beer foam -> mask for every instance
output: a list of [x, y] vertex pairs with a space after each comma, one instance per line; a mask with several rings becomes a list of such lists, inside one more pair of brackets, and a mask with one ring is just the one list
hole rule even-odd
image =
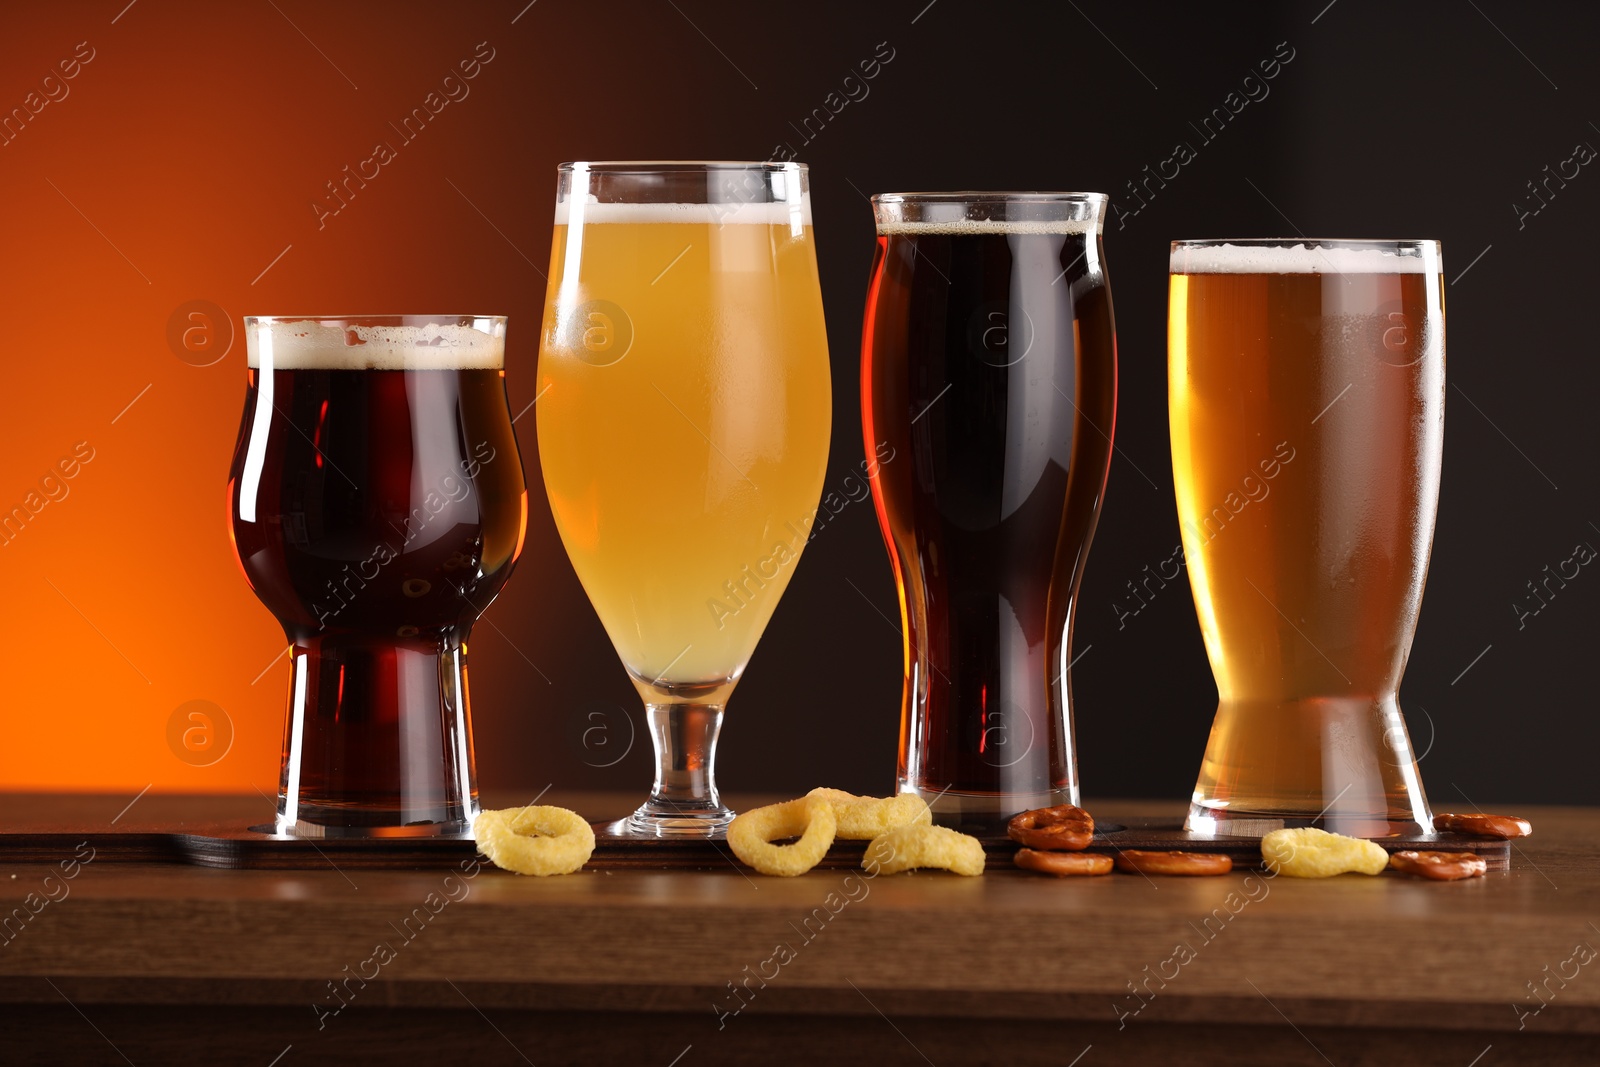
[[[789, 226], [797, 213], [801, 225], [811, 225], [811, 207], [808, 193], [797, 202], [723, 203], [707, 204], [677, 203], [604, 203], [592, 200], [581, 204], [579, 214], [583, 224], [692, 224], [696, 225], [749, 224]], [[573, 206], [571, 202], [557, 202], [555, 217], [555, 225], [568, 225]]]
[[959, 219], [946, 221], [924, 221], [878, 222], [877, 230], [878, 235], [911, 235], [932, 234], [955, 235], [1008, 235], [1041, 234], [1065, 235], [1101, 233], [1100, 220], [987, 220]]
[[1225, 244], [1200, 247], [1178, 246], [1171, 251], [1170, 270], [1175, 274], [1417, 274], [1440, 271], [1438, 257], [1430, 245], [1424, 243], [1422, 255], [1400, 255], [1392, 250], [1377, 248], [1323, 247], [1303, 243], [1287, 246], [1270, 246]]
[[374, 326], [330, 324], [314, 319], [265, 322], [246, 327], [248, 367], [281, 370], [434, 370], [502, 369], [504, 362], [504, 338], [470, 326], [434, 323], [423, 326]]

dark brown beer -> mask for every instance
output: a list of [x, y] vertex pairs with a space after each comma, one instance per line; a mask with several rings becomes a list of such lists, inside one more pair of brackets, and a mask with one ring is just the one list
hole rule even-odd
[[883, 225], [883, 215], [866, 314], [862, 369], [865, 441], [870, 456], [887, 443], [895, 459], [877, 465], [871, 488], [901, 595], [906, 670], [902, 708], [900, 789], [925, 795], [945, 823], [990, 824], [1022, 808], [1078, 800], [1070, 720], [1070, 654], [1073, 606], [1107, 477], [1116, 398], [1116, 361], [1112, 308], [1094, 222]]
[[526, 506], [523, 478], [499, 366], [448, 366], [449, 358], [404, 359], [400, 369], [350, 369], [351, 354], [335, 350], [325, 358], [280, 359], [271, 371], [252, 365], [239, 443], [232, 466], [233, 537], [241, 564], [255, 593], [282, 624], [293, 647], [291, 695], [284, 742], [282, 823], [398, 833], [464, 831], [476, 809], [464, 656], [472, 624], [505, 583], [522, 543]]

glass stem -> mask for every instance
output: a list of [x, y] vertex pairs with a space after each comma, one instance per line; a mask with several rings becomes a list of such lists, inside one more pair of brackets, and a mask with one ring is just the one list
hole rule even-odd
[[632, 830], [658, 836], [717, 836], [735, 814], [720, 802], [714, 776], [715, 751], [724, 713], [724, 705], [691, 703], [646, 703], [646, 715], [658, 762], [651, 798], [629, 819]]

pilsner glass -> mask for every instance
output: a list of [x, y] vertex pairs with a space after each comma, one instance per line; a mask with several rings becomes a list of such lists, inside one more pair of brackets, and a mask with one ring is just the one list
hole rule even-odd
[[474, 622], [504, 584], [522, 547], [527, 497], [504, 384], [502, 316], [394, 316], [246, 318], [249, 386], [229, 483], [234, 548], [253, 591], [280, 622], [291, 644], [291, 684], [285, 729], [276, 830], [301, 836], [416, 836], [467, 834], [477, 812], [465, 645]]
[[1443, 434], [1444, 326], [1440, 250], [1435, 241], [1284, 240], [1175, 241], [1171, 252], [1169, 410], [1177, 504], [1190, 581], [1220, 700], [1186, 825], [1195, 832], [1256, 836], [1280, 827], [1309, 825], [1367, 837], [1431, 831], [1431, 817], [1396, 697], [1416, 625], [1435, 522]]
[[828, 354], [813, 242], [806, 167], [793, 163], [577, 163], [561, 165], [539, 370], [538, 438], [545, 485], [557, 527], [572, 564], [645, 705], [658, 765], [652, 795], [625, 824], [632, 834], [715, 837], [734, 815], [719, 799], [714, 777], [715, 748], [727, 702], [794, 570], [817, 510], [827, 459], [831, 413]]
[[900, 593], [904, 657], [898, 789], [923, 796], [943, 824], [991, 832], [1019, 810], [1078, 801], [1069, 673], [1075, 603], [1108, 475], [1117, 385], [1114, 321], [1100, 238], [1107, 197], [1096, 193], [918, 193], [875, 196], [878, 246], [866, 307], [862, 362], [864, 432], [874, 501]]

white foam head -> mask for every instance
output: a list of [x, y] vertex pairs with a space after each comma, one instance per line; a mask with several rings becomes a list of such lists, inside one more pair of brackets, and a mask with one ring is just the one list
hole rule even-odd
[[1320, 246], [1314, 244], [1274, 245], [1229, 244], [1194, 246], [1180, 244], [1171, 251], [1170, 272], [1181, 274], [1382, 274], [1436, 273], [1440, 270], [1436, 243], [1421, 241], [1422, 255], [1402, 255], [1391, 249]]
[[704, 225], [737, 224], [780, 226], [811, 225], [811, 208], [809, 194], [805, 193], [798, 200], [751, 203], [603, 203], [593, 199], [582, 201], [559, 201], [556, 206], [555, 225], [565, 225], [580, 221], [583, 225], [605, 224], [681, 224]]
[[877, 233], [883, 235], [945, 234], [952, 235], [1097, 234], [1102, 229], [1099, 220], [986, 220], [960, 219], [948, 221], [906, 221], [877, 223]]
[[504, 364], [504, 325], [496, 320], [479, 320], [483, 328], [446, 323], [429, 323], [425, 325], [345, 325], [308, 319], [259, 322], [246, 325], [248, 367], [281, 370], [440, 370], [501, 369]]

